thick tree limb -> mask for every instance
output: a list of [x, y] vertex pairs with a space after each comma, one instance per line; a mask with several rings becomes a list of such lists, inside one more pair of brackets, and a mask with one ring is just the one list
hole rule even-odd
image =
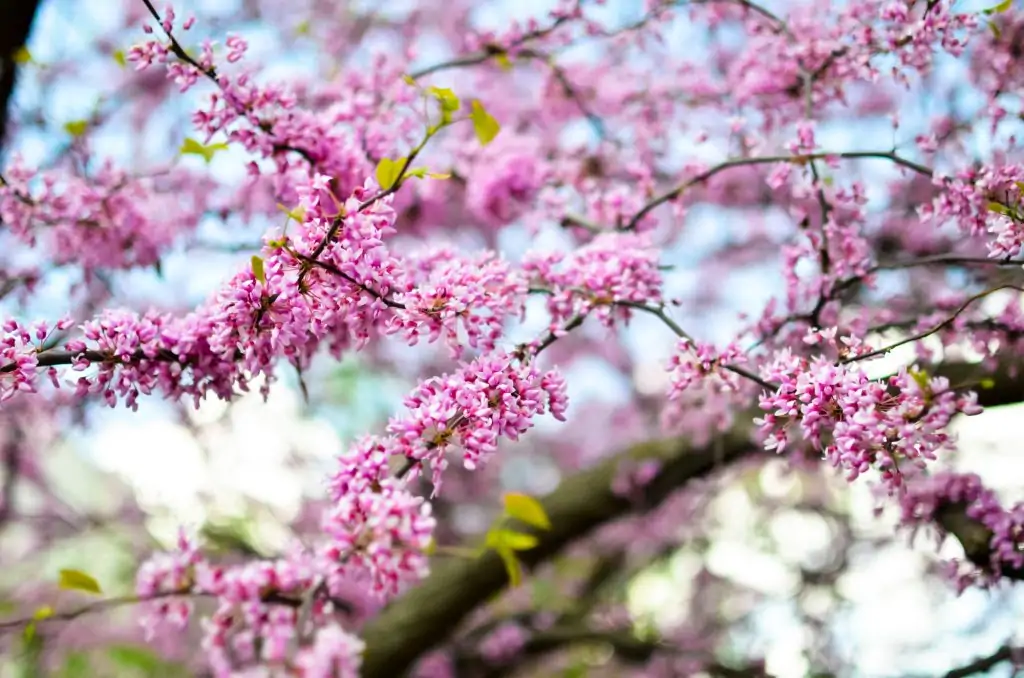
[[27, 42], [34, 18], [42, 0], [9, 0], [0, 4], [0, 150], [4, 146], [6, 139], [6, 132], [9, 115], [10, 100], [16, 84], [18, 64], [14, 61], [14, 56]]
[[1004, 662], [1009, 661], [1013, 658], [1015, 650], [1010, 645], [1005, 645], [993, 653], [946, 673], [944, 678], [964, 678], [985, 672]]
[[[654, 508], [673, 492], [691, 480], [708, 475], [715, 469], [757, 451], [744, 430], [731, 433], [706, 449], [694, 449], [683, 437], [642, 443], [592, 469], [566, 479], [558, 489], [541, 500], [554, 526], [549, 532], [535, 532], [540, 542], [536, 548], [520, 553], [525, 567], [533, 567], [547, 560], [569, 544], [605, 524], [636, 510]], [[438, 565], [427, 579], [388, 608], [365, 628], [362, 634], [367, 646], [362, 673], [364, 678], [392, 678], [402, 675], [421, 656], [447, 638], [465, 617], [508, 585], [506, 571], [501, 561], [493, 551], [477, 559], [450, 561]], [[647, 487], [642, 507], [613, 493], [610, 486], [622, 462], [655, 459], [662, 461], [662, 469]]]
[[[597, 528], [637, 510], [654, 508], [673, 492], [692, 480], [705, 476], [721, 466], [756, 452], [749, 440], [747, 427], [741, 427], [707, 448], [694, 448], [683, 437], [642, 443], [594, 468], [567, 479], [542, 501], [554, 527], [550, 532], [537, 532], [539, 546], [521, 554], [525, 566], [533, 567], [546, 561], [572, 542], [584, 537]], [[395, 678], [408, 670], [416, 660], [447, 639], [470, 613], [507, 586], [507, 576], [501, 560], [491, 551], [478, 559], [450, 561], [439, 564], [423, 583], [397, 600], [365, 628], [362, 635], [366, 643], [363, 671], [364, 678]], [[648, 487], [643, 508], [613, 493], [610, 487], [622, 461], [652, 459], [662, 460], [662, 469]], [[1010, 370], [1004, 370], [989, 388], [978, 389], [979, 402], [987, 407], [1024, 402], [1024, 375], [1010, 376]], [[951, 365], [935, 371], [949, 379], [954, 387], [978, 382], [987, 375], [976, 365]]]

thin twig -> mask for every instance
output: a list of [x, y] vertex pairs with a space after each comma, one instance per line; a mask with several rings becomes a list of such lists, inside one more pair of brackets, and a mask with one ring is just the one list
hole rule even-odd
[[951, 325], [969, 306], [991, 294], [1004, 289], [1012, 289], [1024, 293], [1024, 288], [1007, 284], [983, 291], [970, 297], [957, 308], [952, 315], [928, 330], [899, 341], [886, 347], [851, 357], [841, 361], [841, 365], [864, 360], [886, 354], [901, 346], [918, 341], [934, 334]]

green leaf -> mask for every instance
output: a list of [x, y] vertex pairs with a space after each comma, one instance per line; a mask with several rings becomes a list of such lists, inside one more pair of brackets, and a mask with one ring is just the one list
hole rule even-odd
[[266, 282], [264, 263], [263, 259], [257, 255], [253, 255], [251, 258], [251, 265], [254, 276], [260, 283], [265, 284]]
[[512, 589], [518, 587], [522, 582], [522, 567], [512, 550], [506, 547], [495, 549], [504, 564]]
[[540, 502], [536, 499], [528, 495], [520, 493], [506, 493], [504, 497], [505, 511], [507, 515], [529, 525], [542, 529], [550, 530], [552, 526], [549, 518]]
[[487, 145], [496, 137], [500, 130], [500, 125], [497, 120], [486, 111], [478, 99], [472, 101], [471, 117], [477, 137], [482, 145]]
[[487, 536], [487, 544], [496, 550], [506, 548], [515, 551], [529, 550], [537, 546], [539, 542], [538, 538], [533, 535], [514, 531], [506, 529], [492, 529]]
[[127, 65], [126, 54], [124, 50], [119, 49], [114, 51], [112, 55], [114, 60], [120, 67], [125, 68]]
[[383, 190], [389, 190], [398, 182], [401, 177], [404, 161], [395, 161], [385, 157], [380, 160], [377, 166], [375, 174], [379, 185]]
[[310, 20], [304, 20], [297, 25], [294, 30], [294, 34], [297, 36], [301, 36], [309, 34], [311, 26]]
[[451, 178], [451, 173], [438, 173], [430, 172], [427, 167], [418, 167], [407, 170], [406, 175], [409, 176], [423, 179], [424, 178], [429, 178], [445, 180]]
[[413, 79], [411, 75], [405, 74], [401, 77], [405, 83], [410, 86], [416, 86], [416, 82], [414, 78]]
[[64, 130], [73, 137], [81, 137], [86, 131], [89, 124], [87, 120], [76, 120], [65, 123]]
[[1001, 13], [1005, 12], [1011, 8], [1014, 0], [1002, 0], [1004, 1], [991, 8], [984, 10], [984, 14], [988, 15]]
[[27, 645], [32, 643], [36, 636], [36, 622], [51, 617], [55, 614], [52, 607], [46, 605], [37, 609], [33, 614], [33, 620], [26, 625], [23, 632], [23, 640]]
[[451, 114], [456, 111], [461, 107], [461, 102], [457, 95], [449, 88], [444, 88], [433, 86], [427, 90], [438, 100], [440, 105], [443, 123], [447, 123], [451, 121]]
[[59, 572], [59, 587], [63, 589], [72, 590], [78, 590], [99, 595], [102, 591], [99, 584], [93, 577], [86, 573], [78, 570], [70, 569], [61, 569]]
[[507, 53], [505, 52], [499, 52], [495, 57], [497, 63], [502, 70], [509, 71], [513, 69], [513, 65]]
[[305, 208], [300, 205], [290, 209], [281, 203], [277, 203], [278, 210], [286, 214], [289, 218], [301, 223], [304, 221], [305, 213]]
[[14, 62], [21, 65], [33, 63], [34, 59], [31, 53], [26, 46], [23, 45], [15, 51], [13, 58]]
[[1001, 31], [995, 22], [991, 21], [987, 21], [987, 25], [993, 36], [997, 40], [1001, 40]]
[[88, 655], [82, 652], [71, 652], [65, 657], [64, 664], [59, 674], [60, 678], [89, 678], [95, 674], [91, 669], [90, 663]]
[[506, 531], [504, 538], [505, 544], [514, 551], [530, 550], [538, 545], [539, 539], [534, 535], [510, 531]]
[[175, 665], [165, 661], [146, 648], [132, 645], [117, 645], [109, 648], [108, 655], [111, 661], [126, 669], [134, 669], [146, 675], [170, 675], [170, 671]]
[[204, 161], [209, 164], [215, 154], [219, 151], [228, 149], [228, 145], [224, 143], [217, 143], [204, 145], [192, 138], [186, 138], [179, 150], [182, 155], [197, 155], [203, 157]]
[[990, 378], [984, 378], [979, 383], [980, 388], [987, 390], [989, 390], [995, 387], [995, 383], [994, 379]]
[[929, 388], [929, 376], [926, 371], [911, 370], [909, 374], [921, 389], [927, 392]]
[[996, 201], [988, 201], [988, 208], [990, 211], [998, 213], [1009, 217], [1013, 217], [1013, 211], [1007, 206], [1003, 204]]

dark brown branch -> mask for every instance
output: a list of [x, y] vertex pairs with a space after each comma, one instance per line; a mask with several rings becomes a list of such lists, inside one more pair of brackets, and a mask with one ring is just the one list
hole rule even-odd
[[[665, 498], [692, 480], [708, 475], [718, 468], [757, 452], [742, 427], [705, 448], [693, 448], [686, 439], [678, 438], [638, 444], [596, 467], [567, 479], [542, 501], [553, 525], [550, 532], [537, 532], [538, 547], [522, 553], [523, 564], [530, 569], [548, 560], [571, 543], [586, 536], [598, 527], [636, 511], [656, 508]], [[389, 678], [402, 675], [422, 656], [451, 636], [469, 614], [501, 591], [508, 584], [506, 570], [496, 554], [489, 552], [473, 561], [453, 560], [439, 564], [424, 582], [396, 601], [366, 627], [363, 634], [366, 644], [363, 678]], [[643, 507], [638, 506], [613, 493], [610, 486], [622, 462], [653, 458], [662, 462], [661, 470], [648, 487]], [[995, 376], [992, 388], [978, 390], [979, 403], [987, 407], [1024, 402], [1024, 374], [1011, 378], [1006, 368]], [[974, 365], [948, 365], [935, 370], [935, 374], [945, 376], [954, 384], [976, 382], [987, 375]], [[741, 415], [739, 421], [750, 421]]]
[[[685, 439], [679, 438], [641, 443], [594, 468], [567, 479], [542, 501], [553, 525], [552, 531], [537, 532], [538, 546], [520, 555], [524, 566], [532, 568], [552, 557], [570, 543], [585, 536], [598, 527], [642, 508], [611, 491], [611, 485], [621, 463], [629, 460], [656, 459], [663, 463], [660, 472], [647, 487], [643, 508], [649, 510], [692, 479], [706, 476], [720, 466], [756, 451], [745, 433], [737, 431], [726, 435], [719, 450], [713, 445], [695, 450]], [[390, 606], [366, 628], [363, 635], [367, 645], [362, 676], [369, 678], [400, 676], [422, 655], [446, 639], [466, 616], [505, 587], [508, 581], [505, 568], [495, 552], [471, 561], [455, 560], [440, 564], [423, 583]]]
[[11, 99], [17, 82], [19, 65], [15, 61], [15, 54], [27, 43], [38, 8], [41, 4], [41, 0], [10, 0], [3, 3], [0, 12], [0, 150], [5, 144]]
[[987, 671], [1001, 663], [1009, 661], [1013, 658], [1014, 649], [1007, 644], [986, 657], [983, 657], [956, 669], [950, 671], [946, 673], [944, 678], [964, 678]]
[[677, 199], [687, 190], [726, 170], [737, 167], [767, 164], [786, 163], [804, 164], [814, 160], [835, 157], [845, 159], [883, 159], [926, 176], [932, 176], [931, 169], [889, 151], [852, 151], [850, 152], [826, 153], [827, 152], [799, 155], [787, 155], [740, 158], [725, 161], [708, 169], [650, 200], [630, 221], [622, 230], [633, 230], [644, 217], [662, 204]]

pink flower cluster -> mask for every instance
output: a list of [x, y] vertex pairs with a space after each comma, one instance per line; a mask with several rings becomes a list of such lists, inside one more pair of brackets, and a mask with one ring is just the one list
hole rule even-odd
[[957, 562], [950, 563], [950, 572], [955, 574], [960, 591], [970, 585], [991, 585], [999, 582], [1004, 569], [1021, 570], [1024, 566], [1024, 503], [1019, 503], [1008, 509], [1003, 507], [993, 491], [985, 487], [977, 474], [962, 474], [946, 471], [917, 479], [900, 499], [902, 524], [915, 527], [942, 522], [940, 513], [944, 510], [959, 511], [991, 533], [986, 549], [988, 553], [987, 563], [976, 554], [968, 553], [973, 563], [965, 569]]
[[[350, 483], [343, 493], [333, 492], [334, 503], [322, 519], [322, 530], [331, 539], [326, 556], [332, 561], [344, 562], [346, 568], [365, 571], [370, 575], [375, 593], [386, 596], [398, 594], [402, 584], [420, 579], [428, 573], [426, 550], [431, 542], [435, 521], [431, 513], [431, 505], [408, 490], [403, 479], [383, 478], [362, 486]], [[358, 453], [341, 460], [343, 468], [359, 461]], [[335, 479], [335, 490], [341, 485]]]
[[788, 350], [782, 350], [762, 371], [762, 376], [780, 386], [774, 393], [763, 393], [759, 405], [767, 414], [755, 421], [766, 439], [764, 448], [780, 452], [788, 445], [794, 428], [835, 467], [844, 469], [850, 481], [873, 468], [879, 471], [884, 485], [893, 492], [902, 485], [903, 475], [899, 464], [906, 462], [920, 469], [941, 450], [952, 446], [954, 441], [945, 428], [957, 413], [975, 414], [980, 412], [974, 393], [959, 395], [951, 389], [947, 379], [902, 371], [885, 382], [870, 379], [856, 363], [834, 363], [820, 357], [812, 360], [795, 356]]
[[[422, 127], [411, 105], [417, 100], [417, 91], [402, 80], [405, 64], [383, 55], [376, 56], [369, 71], [354, 70], [347, 73], [345, 81], [305, 95], [317, 104], [311, 108], [301, 97], [297, 86], [257, 83], [249, 73], [225, 73], [215, 68], [212, 43], [205, 41], [194, 65], [181, 60], [171, 47], [170, 36], [174, 34], [174, 14], [169, 7], [161, 26], [166, 36], [152, 39], [131, 49], [126, 57], [141, 71], [156, 63], [165, 65], [168, 77], [178, 83], [184, 92], [204, 77], [214, 81], [219, 89], [210, 95], [207, 106], [194, 114], [193, 123], [208, 141], [219, 133], [225, 133], [227, 140], [263, 157], [274, 159], [278, 172], [284, 177], [294, 163], [285, 156], [291, 152], [301, 157], [300, 177], [313, 169], [333, 177], [339, 193], [346, 194], [356, 189], [373, 167], [366, 157], [381, 157], [393, 152], [394, 147], [408, 142], [421, 132]], [[236, 35], [226, 39], [227, 61], [232, 64], [242, 60], [248, 48], [246, 41]], [[192, 24], [189, 18], [181, 27], [186, 31]], [[287, 185], [280, 187], [283, 198], [288, 194]]]
[[[295, 675], [285, 670], [290, 666], [300, 669], [303, 678], [357, 678], [363, 644], [329, 620], [336, 611], [334, 601], [336, 587], [331, 584], [341, 566], [329, 559], [299, 550], [282, 559], [247, 563], [235, 566], [217, 566], [206, 560], [194, 542], [181, 535], [175, 552], [156, 554], [140, 568], [137, 578], [136, 593], [146, 603], [147, 612], [142, 621], [151, 636], [163, 623], [181, 629], [189, 622], [193, 597], [209, 597], [216, 600], [216, 611], [203, 621], [203, 642], [213, 674], [219, 678], [236, 678], [257, 667], [280, 666], [283, 675]], [[308, 607], [307, 622], [316, 629], [311, 642], [298, 642], [309, 630], [299, 627], [304, 611]]]
[[499, 664], [515, 657], [522, 648], [528, 639], [528, 634], [522, 626], [514, 622], [507, 622], [500, 625], [480, 641], [479, 650], [482, 657], [492, 664]]
[[395, 298], [404, 307], [396, 310], [387, 331], [403, 334], [410, 345], [415, 345], [424, 334], [431, 343], [442, 338], [456, 359], [461, 355], [465, 346], [486, 351], [493, 350], [504, 331], [504, 320], [523, 315], [528, 289], [526, 277], [495, 253], [486, 253], [472, 257], [460, 256], [449, 248], [441, 248], [417, 257], [409, 262], [406, 284], [408, 289]]
[[552, 318], [552, 326], [560, 326], [574, 317], [592, 313], [605, 325], [612, 326], [617, 319], [628, 320], [631, 314], [629, 304], [662, 304], [662, 278], [659, 268], [659, 253], [648, 235], [628, 233], [605, 233], [597, 236], [589, 243], [569, 253], [529, 254], [523, 262], [523, 269], [535, 280], [537, 285], [550, 292], [547, 306]]
[[1022, 201], [1024, 181], [1024, 168], [1017, 165], [996, 164], [997, 165], [963, 169], [952, 176], [936, 176], [932, 182], [942, 191], [932, 202], [921, 207], [920, 214], [924, 223], [940, 226], [948, 222], [954, 223], [963, 231], [975, 237], [988, 237], [989, 256], [994, 258], [1018, 256], [1024, 244], [1024, 221], [1018, 211]]
[[389, 436], [384, 443], [393, 455], [418, 462], [427, 461], [433, 470], [435, 492], [439, 490], [443, 470], [447, 467], [446, 453], [459, 448], [466, 469], [475, 469], [496, 452], [499, 437], [515, 440], [533, 426], [533, 419], [547, 412], [564, 421], [567, 402], [565, 381], [555, 369], [542, 374], [534, 364], [500, 351], [493, 351], [463, 365], [457, 372], [422, 382], [405, 400], [406, 416], [392, 418], [388, 425]]
[[746, 354], [735, 342], [729, 345], [722, 351], [718, 351], [710, 344], [695, 342], [685, 337], [678, 342], [676, 352], [672, 355], [668, 369], [671, 374], [671, 388], [668, 395], [669, 400], [678, 400], [683, 392], [698, 383], [716, 391], [737, 391], [740, 387], [740, 376], [723, 368], [727, 365], [739, 365], [746, 362]]
[[[73, 323], [68, 317], [57, 322], [52, 329], [46, 321], [40, 321], [24, 326], [14, 319], [7, 319], [0, 327], [0, 404], [12, 398], [19, 392], [35, 393], [38, 364], [37, 353], [55, 331], [67, 330]], [[52, 380], [56, 380], [55, 371], [51, 367], [50, 374]]]
[[532, 140], [502, 135], [479, 153], [467, 181], [466, 203], [471, 213], [485, 223], [497, 227], [509, 223], [521, 213], [524, 205], [529, 204], [544, 181], [546, 170], [540, 154], [542, 149]]
[[[86, 373], [77, 381], [78, 394], [99, 393], [112, 407], [120, 396], [134, 409], [139, 393], [163, 392], [169, 399], [188, 395], [197, 402], [209, 392], [230, 400], [236, 388], [246, 389], [249, 381], [261, 374], [272, 380], [276, 362], [283, 358], [302, 366], [323, 343], [337, 353], [350, 345], [363, 346], [373, 332], [384, 329], [388, 307], [377, 290], [387, 290], [395, 284], [396, 261], [383, 250], [382, 237], [393, 229], [394, 214], [385, 198], [359, 211], [368, 191], [360, 190], [345, 202], [346, 217], [324, 217], [316, 190], [309, 189], [306, 203], [307, 219], [288, 242], [266, 247], [261, 278], [251, 268], [241, 271], [207, 303], [182, 317], [154, 312], [139, 314], [111, 309], [82, 325], [83, 337], [67, 343], [67, 349], [75, 355], [75, 369]], [[322, 251], [317, 268], [307, 263], [331, 232], [335, 237]], [[313, 187], [322, 185], [320, 177], [312, 182]]]
[[55, 170], [41, 172], [24, 164], [16, 157], [5, 169], [0, 187], [0, 221], [11, 234], [27, 245], [41, 248], [48, 260], [55, 264], [81, 266], [87, 274], [100, 269], [121, 269], [155, 265], [168, 248], [181, 236], [192, 231], [205, 210], [210, 183], [191, 173], [179, 170], [149, 179], [131, 177], [108, 161], [104, 162], [86, 179]]

